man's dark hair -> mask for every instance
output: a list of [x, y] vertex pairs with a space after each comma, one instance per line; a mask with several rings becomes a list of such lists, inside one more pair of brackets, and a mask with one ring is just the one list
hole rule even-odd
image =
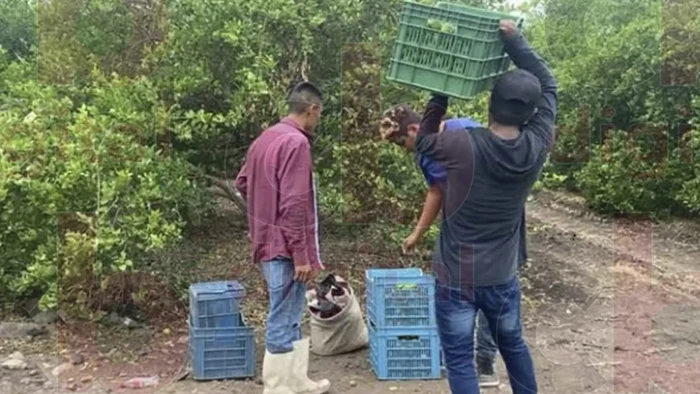
[[380, 134], [383, 139], [398, 144], [403, 144], [408, 133], [408, 126], [412, 124], [417, 124], [421, 122], [421, 116], [406, 105], [396, 105], [385, 111], [380, 122]]
[[517, 69], [506, 73], [499, 77], [495, 83], [491, 95], [489, 109], [492, 120], [501, 124], [508, 126], [521, 126], [532, 117], [541, 96], [541, 87], [539, 81], [533, 74], [521, 69]]
[[292, 88], [287, 98], [288, 104], [289, 112], [297, 115], [303, 113], [312, 105], [320, 105], [323, 99], [321, 90], [313, 84], [309, 82], [301, 82]]

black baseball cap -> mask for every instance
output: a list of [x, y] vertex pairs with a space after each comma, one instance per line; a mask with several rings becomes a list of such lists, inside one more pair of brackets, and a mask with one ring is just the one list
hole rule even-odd
[[496, 122], [511, 126], [519, 126], [526, 122], [534, 113], [542, 94], [540, 82], [536, 76], [525, 70], [519, 69], [508, 72], [499, 77], [495, 83], [491, 93], [490, 104], [490, 112], [492, 117]]

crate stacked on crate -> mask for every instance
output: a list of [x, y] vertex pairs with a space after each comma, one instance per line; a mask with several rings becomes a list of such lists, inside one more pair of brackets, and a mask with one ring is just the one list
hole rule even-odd
[[406, 1], [400, 17], [398, 33], [387, 79], [463, 99], [470, 99], [482, 92], [491, 88], [496, 78], [509, 69], [510, 61], [504, 50], [504, 44], [499, 34], [499, 22], [504, 19], [514, 20], [522, 27], [522, 19], [512, 15], [443, 2], [433, 6]]
[[380, 380], [420, 380], [437, 379], [441, 378], [440, 357], [440, 348], [435, 315], [435, 279], [418, 269], [372, 269], [366, 271], [366, 309], [370, 339], [370, 362], [375, 373]]
[[253, 328], [247, 326], [244, 318], [239, 309], [239, 303], [245, 294], [244, 288], [236, 281], [223, 281], [219, 282], [198, 283], [191, 285], [189, 290], [190, 304], [189, 329], [189, 356], [192, 368], [192, 375], [195, 380], [212, 380], [253, 377], [255, 373], [255, 340]]

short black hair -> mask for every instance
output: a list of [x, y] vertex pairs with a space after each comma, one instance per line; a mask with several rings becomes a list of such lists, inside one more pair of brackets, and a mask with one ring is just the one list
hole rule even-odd
[[319, 88], [310, 82], [306, 81], [298, 84], [293, 87], [290, 92], [287, 99], [289, 112], [295, 114], [302, 114], [312, 105], [320, 105], [323, 100], [322, 92]]

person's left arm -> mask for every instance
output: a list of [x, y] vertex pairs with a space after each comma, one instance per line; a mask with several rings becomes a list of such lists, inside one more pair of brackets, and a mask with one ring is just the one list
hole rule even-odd
[[422, 213], [416, 226], [413, 232], [418, 236], [419, 240], [427, 231], [434, 222], [440, 210], [442, 201], [442, 190], [440, 186], [436, 185], [431, 185], [427, 192]]
[[424, 235], [435, 221], [438, 215], [442, 205], [442, 190], [445, 185], [447, 176], [445, 169], [433, 160], [419, 154], [417, 159], [417, 163], [428, 185], [428, 189], [420, 216], [417, 224], [409, 236], [405, 238], [402, 245], [404, 252], [409, 252], [418, 244]]
[[442, 190], [440, 186], [437, 185], [433, 185], [428, 189], [420, 218], [416, 226], [409, 236], [405, 238], [402, 245], [402, 249], [405, 254], [412, 251], [428, 230], [435, 220], [441, 208], [442, 202]]

